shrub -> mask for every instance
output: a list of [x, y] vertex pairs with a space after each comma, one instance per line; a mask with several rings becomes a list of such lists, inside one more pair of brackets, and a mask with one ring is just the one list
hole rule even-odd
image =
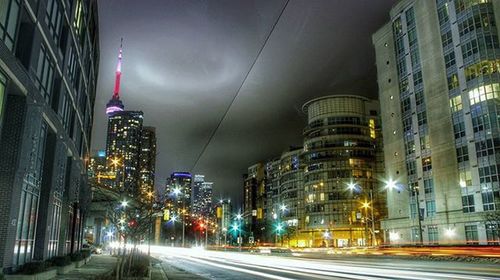
[[71, 258], [70, 256], [59, 256], [52, 258], [50, 261], [52, 265], [57, 266], [65, 266], [71, 264], [72, 259]]
[[50, 265], [46, 262], [42, 261], [35, 261], [37, 262], [32, 262], [26, 263], [23, 265], [21, 267], [18, 272], [18, 274], [26, 274], [30, 275], [35, 274], [46, 271], [49, 266]]
[[[146, 255], [141, 254], [139, 255], [133, 256], [132, 265], [131, 263], [130, 270], [130, 274], [126, 276], [135, 277], [144, 277], [148, 276], [150, 261], [148, 256]], [[128, 262], [126, 262], [125, 264], [125, 268], [124, 272], [128, 270]]]
[[72, 253], [70, 256], [71, 261], [75, 262], [76, 261], [80, 261], [84, 259], [84, 258], [81, 252], [74, 252], [76, 253]]

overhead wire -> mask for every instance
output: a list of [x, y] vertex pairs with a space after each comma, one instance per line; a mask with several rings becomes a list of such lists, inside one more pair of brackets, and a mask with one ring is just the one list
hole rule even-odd
[[267, 44], [270, 38], [281, 18], [290, 0], [286, 0], [282, 8], [271, 29], [268, 33], [263, 43], [251, 65], [246, 73], [245, 77], [243, 79], [231, 101], [227, 107], [224, 113], [218, 122], [204, 146], [193, 165], [190, 172], [193, 172], [205, 152], [207, 148], [210, 144], [227, 115], [239, 94], [246, 81]]

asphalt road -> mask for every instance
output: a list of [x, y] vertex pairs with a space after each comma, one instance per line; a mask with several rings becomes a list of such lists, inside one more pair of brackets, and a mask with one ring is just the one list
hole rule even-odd
[[478, 264], [458, 262], [407, 260], [383, 257], [375, 258], [350, 257], [333, 259], [315, 259], [298, 256], [279, 256], [259, 255], [244, 253], [208, 251], [166, 247], [159, 247], [152, 248], [153, 255], [160, 259], [165, 272], [169, 280], [199, 279], [234, 279], [238, 280], [257, 279], [393, 279], [454, 279], [458, 280], [465, 279], [500, 279], [500, 267], [496, 264]]

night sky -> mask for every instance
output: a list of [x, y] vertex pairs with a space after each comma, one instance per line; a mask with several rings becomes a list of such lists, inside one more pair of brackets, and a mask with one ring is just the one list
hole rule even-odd
[[279, 155], [291, 145], [302, 145], [302, 130], [306, 123], [306, 115], [302, 113], [301, 106], [307, 100], [324, 95], [346, 93], [377, 98], [376, 73], [374, 53], [370, 36], [389, 19], [389, 11], [394, 2], [389, 0], [344, 1], [324, 0], [290, 0], [267, 43], [225, 119], [193, 171], [193, 165], [245, 77], [286, 2], [281, 0], [244, 1], [226, 0], [200, 1], [138, 0], [99, 0], [99, 10], [101, 55], [92, 146], [93, 150], [104, 149], [106, 125], [105, 105], [112, 95], [117, 55], [121, 36], [124, 40], [121, 97], [127, 110], [143, 110], [146, 124], [157, 127], [158, 151], [156, 170], [156, 188], [163, 188], [166, 179], [172, 171], [188, 171], [206, 175], [206, 180], [214, 182], [214, 197], [230, 197], [237, 202], [241, 202], [243, 183], [242, 176], [250, 165]]

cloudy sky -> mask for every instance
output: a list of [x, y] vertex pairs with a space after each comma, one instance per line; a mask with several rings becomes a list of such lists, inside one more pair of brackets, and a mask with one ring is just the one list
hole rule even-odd
[[[105, 105], [112, 95], [117, 53], [122, 36], [124, 40], [121, 97], [127, 110], [143, 110], [146, 124], [157, 127], [158, 149], [156, 172], [156, 186], [161, 188], [172, 171], [188, 171], [206, 175], [206, 179], [214, 182], [215, 197], [230, 197], [241, 202], [243, 181], [242, 176], [250, 165], [279, 155], [291, 145], [302, 145], [301, 132], [306, 123], [306, 117], [301, 111], [302, 104], [309, 99], [329, 94], [348, 93], [377, 98], [376, 71], [371, 35], [389, 19], [389, 11], [395, 0], [263, 0], [259, 1], [233, 0], [192, 1], [188, 0], [107, 0], [99, 2], [101, 56], [92, 147], [96, 149], [104, 149], [106, 125]], [[241, 85], [241, 90], [216, 133], [204, 151], [204, 147]], [[198, 165], [193, 166], [203, 149]]]

